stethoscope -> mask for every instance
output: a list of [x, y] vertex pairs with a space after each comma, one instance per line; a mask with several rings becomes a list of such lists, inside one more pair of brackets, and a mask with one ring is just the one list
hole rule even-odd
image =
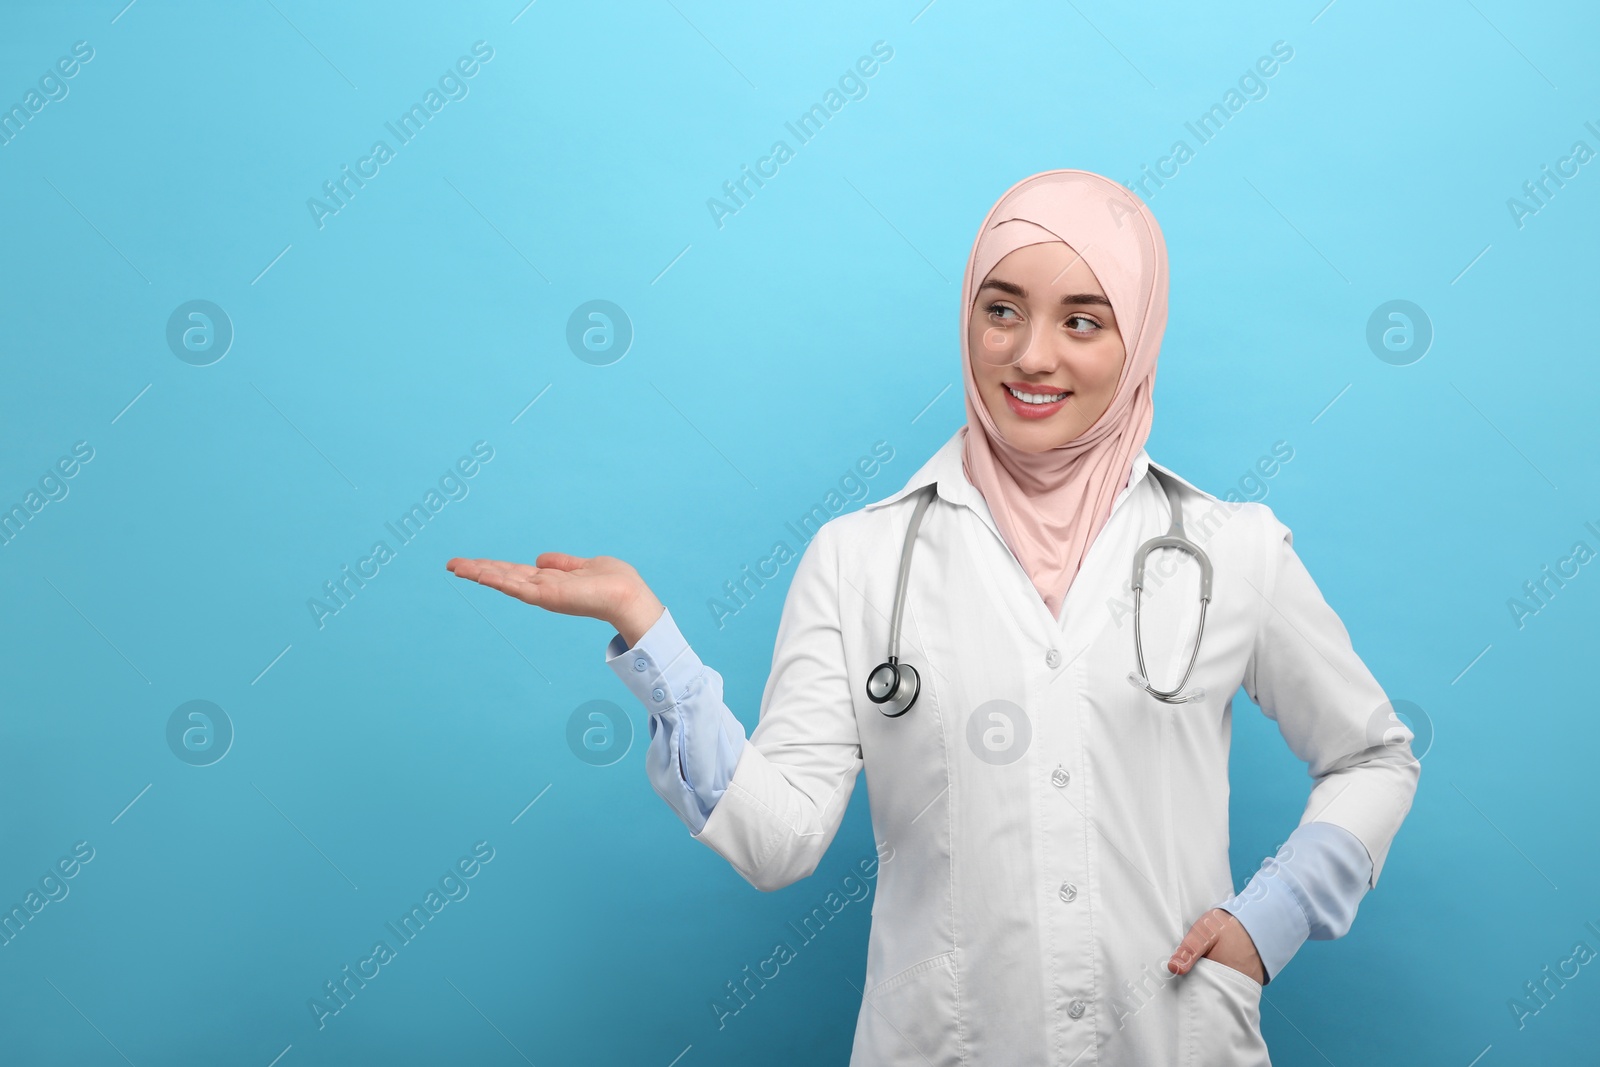
[[[1130, 683], [1165, 703], [1176, 704], [1204, 699], [1205, 689], [1198, 687], [1186, 693], [1182, 692], [1197, 662], [1203, 636], [1206, 612], [1212, 592], [1212, 566], [1205, 552], [1185, 536], [1180, 499], [1171, 485], [1151, 467], [1148, 474], [1157, 478], [1169, 502], [1172, 521], [1167, 533], [1144, 542], [1133, 555], [1132, 586], [1134, 613], [1134, 640], [1138, 670], [1127, 675]], [[1146, 558], [1151, 551], [1164, 547], [1177, 549], [1193, 556], [1200, 567], [1200, 608], [1198, 628], [1189, 662], [1179, 683], [1171, 690], [1158, 690], [1150, 684], [1143, 655], [1140, 608]], [[919, 497], [906, 532], [898, 571], [895, 601], [891, 617], [888, 660], [872, 670], [867, 682], [867, 695], [885, 716], [898, 717], [911, 709], [920, 693], [920, 677], [914, 667], [898, 658], [907, 577], [918, 528], [937, 488], [930, 484]]]

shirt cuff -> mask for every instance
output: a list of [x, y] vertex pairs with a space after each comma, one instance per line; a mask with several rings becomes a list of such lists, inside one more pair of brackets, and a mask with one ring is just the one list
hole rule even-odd
[[621, 634], [617, 632], [606, 647], [606, 664], [651, 714], [656, 714], [676, 704], [684, 695], [688, 687], [702, 672], [703, 664], [679, 630], [669, 610], [664, 608], [661, 615], [630, 649]]
[[1252, 938], [1269, 982], [1308, 939], [1327, 940], [1343, 936], [1352, 925], [1359, 903], [1367, 891], [1372, 867], [1370, 856], [1361, 840], [1340, 825], [1314, 820], [1298, 826], [1275, 856], [1265, 862], [1242, 891], [1215, 906], [1234, 914]]
[[1270, 875], [1265, 868], [1257, 872], [1245, 889], [1216, 906], [1235, 916], [1248, 932], [1262, 961], [1266, 979], [1269, 983], [1310, 936], [1310, 924], [1296, 894], [1287, 881], [1292, 876], [1280, 866]]

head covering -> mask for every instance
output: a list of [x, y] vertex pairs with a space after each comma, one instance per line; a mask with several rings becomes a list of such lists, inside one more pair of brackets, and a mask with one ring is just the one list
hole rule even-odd
[[[1167, 318], [1169, 277], [1165, 240], [1153, 215], [1141, 199], [1119, 183], [1089, 171], [1062, 169], [1037, 173], [1013, 185], [991, 209], [980, 228], [967, 265], [960, 308], [960, 332], [967, 415], [963, 446], [963, 469], [969, 481], [981, 492], [1003, 537], [1054, 616], [1058, 614], [1086, 550], [1109, 518], [1113, 502], [1131, 474], [1132, 461], [1146, 442], [1154, 415], [1152, 398], [1157, 358]], [[1043, 452], [1023, 452], [1002, 438], [976, 386], [967, 339], [975, 294], [993, 267], [1015, 249], [1051, 241], [1063, 241], [1087, 262], [1110, 301], [1127, 355], [1113, 397], [1101, 418], [1074, 440]]]

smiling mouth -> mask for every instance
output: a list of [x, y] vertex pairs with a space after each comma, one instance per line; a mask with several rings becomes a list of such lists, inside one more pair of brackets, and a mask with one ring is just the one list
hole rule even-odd
[[1065, 391], [1043, 393], [1037, 392], [1022, 392], [1003, 382], [1003, 386], [1010, 395], [1022, 403], [1044, 406], [1058, 402], [1071, 394], [1071, 390]]

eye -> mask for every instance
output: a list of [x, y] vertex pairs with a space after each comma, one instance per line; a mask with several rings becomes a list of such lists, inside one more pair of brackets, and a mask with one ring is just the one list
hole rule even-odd
[[1067, 317], [1065, 321], [1069, 324], [1069, 328], [1074, 328], [1070, 325], [1075, 321], [1080, 321], [1088, 324], [1088, 327], [1081, 327], [1075, 328], [1081, 331], [1090, 329], [1094, 330], [1098, 330], [1102, 328], [1100, 324], [1088, 316], [1080, 313], [1073, 313]]
[[[1020, 316], [1012, 306], [1000, 303], [992, 303], [986, 307], [986, 310], [991, 317], [1007, 322], [1020, 320]], [[1012, 317], [1008, 319], [1003, 318], [998, 314], [1001, 312], [1009, 312]]]

